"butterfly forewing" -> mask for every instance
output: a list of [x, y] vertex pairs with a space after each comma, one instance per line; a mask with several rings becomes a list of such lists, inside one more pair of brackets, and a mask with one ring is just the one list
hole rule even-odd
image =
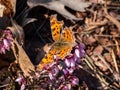
[[50, 17], [51, 29], [52, 37], [54, 41], [58, 41], [60, 39], [61, 33], [60, 34], [61, 30], [61, 29], [63, 25], [63, 21], [57, 21], [56, 16], [57, 15], [53, 15]]
[[72, 31], [72, 27], [67, 28], [69, 27], [67, 27], [63, 29], [65, 30], [62, 31], [62, 34], [61, 39], [66, 42], [71, 43], [69, 44], [75, 43], [75, 41], [74, 36]]

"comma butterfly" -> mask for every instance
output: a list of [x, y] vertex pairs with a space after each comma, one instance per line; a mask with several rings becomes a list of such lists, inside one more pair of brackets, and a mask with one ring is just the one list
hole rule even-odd
[[62, 31], [61, 33], [61, 30], [63, 26], [63, 21], [57, 21], [56, 16], [57, 15], [53, 15], [50, 17], [51, 29], [52, 37], [54, 41], [54, 43], [53, 43], [51, 48], [49, 52], [47, 53], [38, 66], [38, 69], [41, 69], [47, 64], [54, 62], [54, 56], [55, 54], [57, 58], [60, 59], [64, 59], [64, 57], [70, 53], [72, 49], [72, 48], [75, 44], [75, 39], [72, 31], [72, 27], [65, 27]]

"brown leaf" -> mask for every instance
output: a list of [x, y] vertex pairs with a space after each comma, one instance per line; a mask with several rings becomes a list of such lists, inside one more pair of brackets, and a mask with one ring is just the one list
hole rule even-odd
[[96, 64], [102, 71], [106, 71], [108, 69], [106, 65], [100, 60], [100, 61], [95, 62], [95, 66]]
[[[20, 67], [24, 73], [25, 76], [31, 76], [31, 74], [35, 71], [35, 67], [34, 66], [30, 60], [26, 53], [22, 47], [23, 46], [20, 46], [16, 40], [15, 40], [13, 45], [11, 45], [14, 46], [14, 47], [13, 46], [12, 48], [13, 51], [16, 57], [16, 59], [18, 62], [20, 66]], [[18, 52], [17, 54], [17, 51], [15, 51], [15, 45], [17, 46]]]
[[[4, 13], [4, 15], [7, 15], [7, 16], [13, 16], [13, 14], [15, 14], [15, 6], [16, 6], [16, 0], [0, 0], [0, 6], [2, 9], [1, 9], [3, 14]], [[1, 4], [3, 4], [1, 5]], [[5, 6], [3, 7], [3, 6]], [[5, 8], [4, 8], [5, 7]]]
[[110, 53], [106, 53], [104, 54], [104, 58], [105, 58], [108, 63], [109, 61], [109, 63], [113, 61], [112, 58], [112, 57]]
[[3, 13], [5, 9], [5, 6], [0, 3], [0, 17], [3, 17]]
[[16, 22], [11, 18], [12, 27], [7, 27], [7, 29], [9, 29], [15, 37], [20, 45], [23, 45], [24, 43], [24, 32], [23, 28], [19, 25], [16, 23], [18, 22]]
[[10, 0], [12, 6], [13, 14], [13, 16], [16, 12], [16, 0]]
[[101, 45], [111, 45], [112, 43], [108, 38], [104, 37], [98, 37], [97, 40]]
[[84, 37], [84, 41], [86, 44], [90, 44], [90, 45], [94, 43], [95, 41], [96, 43], [96, 40], [92, 35], [90, 36], [87, 37], [87, 36]]
[[43, 6], [49, 9], [54, 10], [62, 15], [66, 18], [72, 20], [79, 20], [82, 18], [78, 18], [74, 15], [69, 12], [65, 9], [65, 6], [71, 8], [72, 10], [79, 11], [83, 11], [81, 12], [85, 11], [85, 8], [89, 6], [91, 3], [90, 2], [86, 2], [82, 0], [56, 0], [48, 2], [37, 0], [28, 0], [27, 3], [30, 8], [37, 6]]
[[96, 47], [93, 52], [95, 56], [96, 55], [101, 55], [103, 51], [103, 47], [100, 45]]

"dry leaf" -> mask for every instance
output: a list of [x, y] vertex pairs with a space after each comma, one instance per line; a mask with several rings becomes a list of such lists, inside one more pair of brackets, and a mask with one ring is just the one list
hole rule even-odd
[[16, 12], [16, 0], [10, 0], [12, 6], [13, 12], [13, 16]]
[[102, 61], [98, 61], [94, 63], [96, 64], [94, 65], [96, 65], [103, 71], [107, 71], [108, 68], [107, 67]]
[[91, 3], [90, 2], [86, 2], [82, 0], [56, 0], [48, 2], [44, 2], [40, 0], [28, 0], [27, 3], [30, 8], [32, 8], [36, 6], [43, 6], [49, 9], [54, 10], [62, 15], [66, 18], [72, 20], [79, 20], [82, 18], [78, 18], [69, 12], [65, 9], [65, 6], [71, 8], [73, 10], [82, 12], [86, 10], [84, 9], [89, 6]]
[[96, 42], [96, 38], [95, 40], [94, 36], [90, 35], [91, 36], [86, 37], [88, 36], [84, 36], [84, 41], [86, 44], [90, 44], [90, 45]]
[[[15, 55], [16, 59], [17, 61], [18, 59], [18, 62], [22, 71], [23, 71], [25, 76], [31, 76], [31, 73], [32, 75], [35, 70], [35, 67], [34, 66], [30, 60], [26, 53], [22, 47], [22, 45], [21, 47], [15, 39], [13, 46], [12, 44], [12, 49]], [[18, 52], [19, 53], [15, 53], [17, 52], [15, 48], [15, 44], [17, 46]]]
[[33, 18], [24, 18], [23, 22], [22, 23], [23, 28], [25, 25], [26, 25], [35, 21], [37, 21], [37, 19]]
[[[3, 11], [4, 15], [11, 16], [13, 16], [15, 13], [16, 0], [0, 0], [0, 4], [2, 4], [5, 8]], [[13, 11], [13, 9], [14, 9], [14, 10]]]
[[5, 6], [0, 3], [0, 17], [3, 17], [3, 13], [5, 9]]
[[113, 61], [112, 58], [111, 54], [109, 53], [105, 53], [104, 55], [104, 59], [105, 58], [107, 62], [111, 63]]
[[7, 27], [7, 29], [10, 29], [12, 33], [15, 37], [20, 45], [23, 45], [24, 43], [24, 32], [23, 28], [19, 25], [11, 18], [12, 27]]
[[103, 47], [100, 45], [96, 47], [93, 52], [94, 55], [101, 55], [103, 51]]

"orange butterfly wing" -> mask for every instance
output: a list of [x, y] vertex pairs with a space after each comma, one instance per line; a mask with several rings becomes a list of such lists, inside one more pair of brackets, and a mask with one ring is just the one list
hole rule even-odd
[[[63, 21], [57, 21], [56, 17], [58, 16], [54, 15], [51, 15], [50, 19], [51, 29], [52, 37], [54, 41], [58, 41], [59, 40], [61, 35], [60, 34], [61, 29], [63, 25]], [[56, 51], [56, 49], [52, 48], [51, 49], [45, 56], [41, 61], [39, 65], [38, 64], [38, 69], [42, 69], [45, 65], [53, 62], [53, 55], [55, 55]]]
[[60, 46], [63, 47], [56, 52], [57, 53], [57, 57], [61, 59], [65, 59], [63, 58], [70, 53], [72, 49], [73, 45], [74, 47], [75, 41], [74, 36], [72, 30], [72, 28], [71, 27], [67, 28], [68, 27], [64, 28], [64, 31], [63, 29], [62, 34], [60, 40], [61, 38], [61, 44], [65, 46]]
[[74, 37], [71, 26], [70, 28], [65, 27], [61, 34], [61, 29], [63, 25], [63, 21], [57, 21], [56, 16], [57, 15], [53, 15], [50, 17], [51, 29], [52, 37], [55, 42], [54, 42], [53, 46], [49, 52], [48, 52], [42, 60], [40, 64], [38, 65], [38, 69], [41, 69], [47, 64], [54, 62], [53, 57], [55, 55], [58, 57], [56, 58], [63, 59], [64, 59], [65, 56], [69, 54], [67, 53], [70, 53], [72, 48], [74, 45], [75, 40]]
[[40, 69], [42, 69], [45, 65], [53, 62], [53, 55], [55, 55], [56, 51], [55, 49], [51, 49], [45, 56], [41, 61], [37, 68]]
[[75, 43], [75, 39], [72, 31], [72, 27], [67, 28], [69, 27], [64, 28], [64, 30], [62, 32], [62, 34], [61, 39], [62, 39], [66, 42], [73, 44]]
[[64, 24], [63, 21], [57, 21], [56, 16], [57, 15], [53, 15], [50, 17], [51, 29], [52, 37], [54, 41], [58, 41], [60, 38], [60, 34], [61, 36], [60, 32], [63, 25]]
[[62, 59], [64, 59], [66, 55], [67, 56], [69, 52], [70, 54], [70, 52], [72, 48], [71, 46], [67, 46], [66, 48], [61, 48], [63, 49], [59, 50], [56, 52], [57, 58]]

